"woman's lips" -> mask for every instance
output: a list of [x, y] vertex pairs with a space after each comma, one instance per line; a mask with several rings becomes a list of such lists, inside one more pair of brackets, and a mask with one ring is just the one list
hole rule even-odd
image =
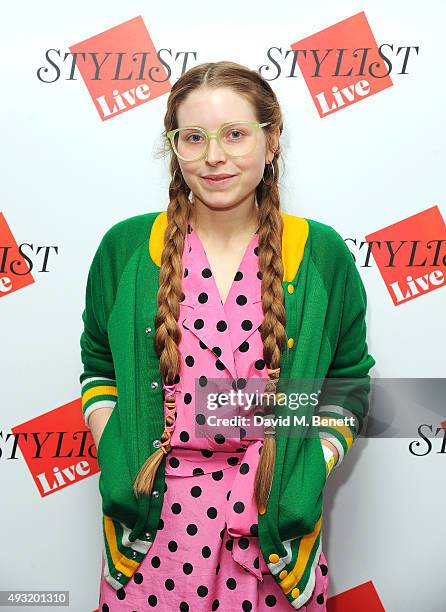
[[205, 182], [210, 185], [217, 185], [221, 186], [225, 185], [230, 182], [230, 180], [235, 177], [234, 176], [230, 176], [222, 179], [216, 179], [208, 177], [202, 177]]

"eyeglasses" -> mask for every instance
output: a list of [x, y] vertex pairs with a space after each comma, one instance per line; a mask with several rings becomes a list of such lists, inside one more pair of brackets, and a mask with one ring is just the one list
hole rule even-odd
[[269, 125], [271, 122], [260, 123], [256, 121], [239, 121], [222, 124], [216, 132], [211, 132], [202, 127], [194, 126], [187, 126], [180, 128], [173, 129], [166, 134], [176, 155], [184, 161], [197, 161], [205, 157], [208, 151], [210, 139], [215, 138], [223, 151], [228, 155], [232, 157], [237, 157], [246, 155], [252, 152], [256, 145], [258, 129]]

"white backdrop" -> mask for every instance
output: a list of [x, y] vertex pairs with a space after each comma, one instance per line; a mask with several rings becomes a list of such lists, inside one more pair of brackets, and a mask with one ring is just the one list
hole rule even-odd
[[[266, 55], [271, 46], [289, 50], [291, 44], [364, 11], [377, 43], [394, 44], [392, 86], [321, 119], [298, 66], [294, 78], [288, 78], [291, 62], [283, 60], [281, 76], [271, 81], [284, 113], [283, 154], [285, 161], [280, 183], [283, 211], [331, 224], [345, 239], [365, 240], [365, 236], [436, 205], [445, 219], [444, 184], [444, 78], [441, 59], [444, 48], [445, 5], [439, 0], [420, 3], [378, 0], [300, 3], [274, 2], [181, 3], [105, 2], [67, 4], [51, 1], [16, 3], [2, 9], [1, 32], [3, 89], [1, 121], [2, 147], [1, 211], [17, 244], [32, 243], [33, 283], [1, 295], [1, 404], [0, 469], [3, 518], [0, 589], [70, 591], [70, 609], [83, 612], [97, 608], [101, 555], [100, 499], [97, 473], [42, 498], [19, 449], [14, 453], [11, 429], [79, 398], [81, 316], [88, 268], [101, 236], [115, 223], [129, 216], [167, 208], [168, 164], [152, 155], [162, 132], [167, 93], [105, 122], [101, 120], [78, 69], [69, 81], [69, 67], [60, 60], [61, 78], [48, 84], [37, 77], [38, 68], [49, 67], [48, 79], [56, 75], [44, 56], [49, 48], [69, 53], [69, 47], [140, 15], [156, 48], [195, 52], [187, 66], [230, 58], [255, 69], [268, 63], [272, 77], [278, 73]], [[445, 458], [436, 439], [432, 453], [418, 458], [408, 451], [409, 442], [417, 437], [416, 430], [410, 439], [358, 439], [341, 468], [332, 473], [325, 489], [323, 548], [328, 560], [331, 597], [371, 580], [386, 610], [398, 612], [439, 612], [444, 609], [444, 546], [446, 534], [444, 474]], [[368, 294], [368, 345], [377, 363], [371, 374], [375, 377], [445, 377], [445, 287], [395, 307], [373, 256], [366, 268], [362, 256], [350, 244]], [[398, 46], [418, 46], [418, 53], [412, 52], [404, 75]], [[182, 59], [170, 60], [172, 85], [182, 72]], [[44, 254], [35, 252], [40, 245], [51, 246], [45, 272], [41, 272]], [[7, 244], [3, 224], [1, 245]]]

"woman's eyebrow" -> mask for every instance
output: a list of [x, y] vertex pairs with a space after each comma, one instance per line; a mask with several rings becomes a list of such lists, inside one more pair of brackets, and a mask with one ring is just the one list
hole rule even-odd
[[[198, 123], [189, 123], [183, 126], [178, 126], [179, 129], [187, 127], [201, 127], [202, 129], [206, 129], [209, 131], [213, 131], [215, 130], [208, 130], [210, 129], [203, 126]], [[221, 123], [219, 127], [229, 124], [233, 123], [237, 123], [243, 120], [232, 120], [230, 121], [226, 121], [222, 123]], [[218, 128], [217, 127], [215, 131], [220, 129]]]

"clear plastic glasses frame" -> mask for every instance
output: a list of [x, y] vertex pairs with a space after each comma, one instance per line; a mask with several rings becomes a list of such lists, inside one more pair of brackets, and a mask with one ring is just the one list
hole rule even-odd
[[[228, 156], [235, 157], [239, 157], [247, 155], [254, 149], [257, 141], [257, 130], [270, 124], [271, 122], [260, 123], [256, 121], [232, 121], [222, 124], [216, 132], [211, 132], [206, 129], [199, 126], [185, 126], [171, 130], [166, 134], [170, 142], [173, 151], [178, 157], [184, 161], [197, 161], [202, 159], [207, 155], [211, 138], [215, 138], [217, 141], [220, 147]], [[255, 131], [255, 138], [251, 150], [239, 155], [234, 155], [225, 149], [220, 137], [222, 129], [233, 124], [243, 124], [251, 126]], [[196, 129], [202, 133], [206, 140], [206, 145], [201, 154], [195, 158], [191, 159], [181, 156], [177, 151], [174, 142], [175, 135], [181, 130], [179, 129]]]

